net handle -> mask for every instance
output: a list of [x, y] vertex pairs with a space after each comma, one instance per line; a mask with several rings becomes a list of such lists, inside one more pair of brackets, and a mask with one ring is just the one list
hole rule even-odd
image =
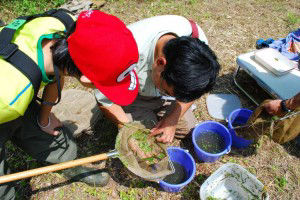
[[2, 176], [0, 176], [0, 184], [23, 179], [28, 178], [35, 176], [57, 171], [74, 167], [86, 164], [103, 160], [107, 160], [108, 158], [116, 156], [118, 154], [116, 150], [113, 151], [108, 153], [104, 153], [84, 158], [74, 160], [60, 163], [30, 170], [25, 171], [11, 174]]

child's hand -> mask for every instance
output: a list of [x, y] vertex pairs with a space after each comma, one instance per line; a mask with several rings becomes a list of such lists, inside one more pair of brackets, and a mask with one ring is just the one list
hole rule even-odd
[[39, 122], [38, 118], [37, 120], [38, 124], [42, 131], [43, 131], [51, 135], [56, 136], [61, 132], [58, 130], [57, 129], [63, 126], [62, 125], [62, 124], [58, 118], [56, 118], [56, 116], [52, 113], [50, 113], [48, 119], [48, 124], [46, 126], [42, 126]]

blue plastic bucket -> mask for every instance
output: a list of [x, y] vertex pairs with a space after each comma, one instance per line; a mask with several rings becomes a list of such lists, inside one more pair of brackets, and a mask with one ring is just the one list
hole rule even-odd
[[159, 184], [161, 188], [165, 191], [170, 192], [178, 192], [184, 187], [192, 181], [195, 175], [196, 171], [196, 166], [195, 162], [193, 158], [188, 152], [188, 151], [178, 147], [169, 147], [167, 150], [169, 156], [171, 161], [173, 162], [177, 162], [179, 164], [184, 167], [186, 176], [186, 180], [182, 183], [178, 184], [172, 184], [162, 181], [164, 180], [159, 181]]
[[245, 148], [249, 146], [252, 142], [251, 140], [247, 140], [241, 137], [237, 136], [235, 130], [232, 128], [234, 128], [233, 124], [235, 124], [235, 126], [240, 126], [246, 124], [247, 121], [253, 112], [253, 111], [246, 109], [237, 109], [233, 111], [232, 111], [228, 118], [228, 128], [232, 138], [232, 146], [236, 147], [237, 148]]
[[[194, 129], [192, 133], [192, 140], [194, 147], [194, 149], [197, 155], [199, 160], [205, 162], [214, 162], [221, 157], [221, 156], [230, 152], [232, 142], [231, 135], [228, 130], [225, 126], [217, 122], [211, 121], [205, 121], [205, 122], [198, 124]], [[206, 132], [208, 132], [207, 131], [216, 133], [223, 137], [224, 143], [224, 149], [222, 152], [214, 154], [212, 153], [207, 152], [201, 149], [196, 142], [200, 135]]]

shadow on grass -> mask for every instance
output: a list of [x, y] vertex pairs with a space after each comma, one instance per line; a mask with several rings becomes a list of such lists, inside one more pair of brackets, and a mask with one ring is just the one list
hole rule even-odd
[[115, 148], [115, 140], [118, 133], [118, 128], [110, 121], [103, 117], [103, 118], [99, 120], [92, 131], [93, 132], [83, 134], [79, 136], [76, 140], [78, 147], [78, 157], [83, 157], [90, 156], [101, 153], [107, 153]]
[[[108, 170], [104, 169], [94, 169], [96, 170], [86, 173], [79, 174], [75, 176], [70, 179], [60, 183], [49, 185], [51, 186], [44, 187], [40, 189], [34, 190], [33, 190], [31, 194], [36, 194], [40, 192], [44, 192], [50, 190], [51, 190], [68, 185], [74, 182], [82, 182], [78, 180], [80, 180], [85, 178], [91, 175], [97, 174], [102, 172], [106, 172]], [[93, 185], [89, 185], [92, 186], [93, 188]]]
[[300, 136], [297, 137], [297, 138], [289, 142], [282, 145], [290, 155], [295, 156], [299, 158], [300, 158]]
[[246, 148], [234, 148], [233, 146], [229, 155], [231, 156], [238, 157], [246, 157], [253, 156], [251, 155], [257, 154], [257, 149], [255, 145], [251, 145]]
[[[76, 139], [78, 146], [78, 153], [79, 157], [84, 157], [94, 155], [101, 153], [107, 153], [115, 149], [115, 143], [116, 137], [118, 133], [118, 128], [109, 120], [104, 117], [95, 125], [94, 131], [90, 134], [86, 134], [82, 135]], [[113, 180], [119, 184], [127, 187], [136, 188], [142, 188], [150, 186], [154, 188], [156, 184], [148, 181], [143, 180], [133, 174], [128, 170], [126, 168], [118, 158], [111, 158], [106, 161], [105, 168], [108, 172]]]
[[120, 160], [116, 158], [117, 159], [111, 159], [106, 162], [106, 167], [112, 179], [119, 184], [127, 187], [136, 188], [140, 188], [153, 187], [159, 190], [159, 186], [157, 183], [149, 181], [144, 180], [141, 178], [135, 175], [124, 166]]
[[50, 186], [44, 187], [40, 189], [33, 190], [31, 194], [32, 195], [36, 194], [40, 192], [44, 192], [46, 191], [55, 189], [61, 187], [68, 185], [74, 182], [75, 181], [69, 180], [67, 180], [67, 181], [55, 184], [51, 184]]
[[31, 187], [30, 184], [30, 179], [26, 179], [21, 181], [15, 182], [15, 184], [16, 200], [30, 199], [31, 196], [33, 192]]
[[180, 147], [184, 149], [188, 150], [192, 157], [195, 158], [195, 162], [200, 163], [201, 163], [197, 157], [196, 153], [195, 153], [193, 144], [192, 139], [192, 129], [189, 134], [183, 139], [180, 142]]

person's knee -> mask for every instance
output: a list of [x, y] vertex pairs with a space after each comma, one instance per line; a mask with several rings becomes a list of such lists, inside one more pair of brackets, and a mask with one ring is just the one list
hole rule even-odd
[[12, 183], [8, 183], [6, 184], [2, 184], [0, 187], [0, 199], [3, 200], [12, 200], [16, 198], [15, 195], [15, 190]]
[[61, 162], [69, 161], [70, 160], [74, 160], [77, 156], [77, 147], [76, 143], [72, 141], [73, 142], [69, 142], [68, 145], [67, 152], [63, 155], [65, 155], [61, 160]]
[[61, 132], [59, 136], [57, 137], [53, 143], [56, 143], [56, 145], [39, 155], [39, 157], [44, 156], [46, 161], [52, 163], [58, 163], [73, 160], [77, 157], [77, 146], [74, 140], [72, 135], [68, 129], [64, 127]]
[[64, 136], [66, 141], [65, 148], [66, 146], [65, 150], [60, 158], [60, 162], [66, 162], [64, 161], [74, 160], [77, 156], [77, 144], [76, 144], [70, 131], [66, 128], [64, 128]]

